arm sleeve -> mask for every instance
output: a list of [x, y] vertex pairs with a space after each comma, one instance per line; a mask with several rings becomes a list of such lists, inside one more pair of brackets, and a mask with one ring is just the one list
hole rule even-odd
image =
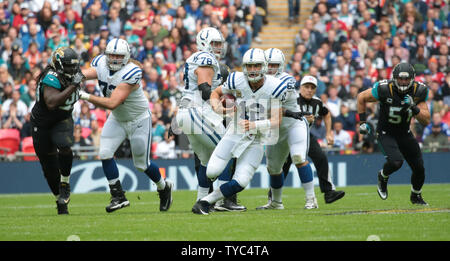
[[379, 100], [378, 88], [379, 84], [377, 81], [373, 86], [372, 88], [372, 92], [371, 90], [373, 97], [374, 95], [375, 99]]

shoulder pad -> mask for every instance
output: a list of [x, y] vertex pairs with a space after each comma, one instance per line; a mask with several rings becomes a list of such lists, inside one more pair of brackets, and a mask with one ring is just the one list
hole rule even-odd
[[220, 68], [216, 65], [218, 65], [216, 58], [211, 53], [205, 52], [200, 52], [196, 54], [195, 54], [193, 58], [192, 63], [193, 63], [199, 66], [207, 66], [216, 67]]
[[296, 80], [294, 77], [286, 73], [284, 73], [279, 79], [283, 81], [286, 80], [287, 80], [287, 91], [295, 91], [295, 85], [297, 81]]
[[380, 100], [384, 98], [386, 98], [392, 96], [393, 92], [393, 82], [386, 80], [381, 80], [383, 81], [376, 82], [373, 86], [377, 85], [378, 91], [378, 95]]
[[97, 56], [93, 59], [91, 63], [91, 67], [97, 67], [99, 63], [99, 62], [104, 56], [105, 55], [101, 54]]
[[242, 72], [233, 72], [231, 73], [230, 73], [227, 79], [224, 84], [225, 87], [231, 90], [235, 90], [239, 88], [241, 85], [241, 84], [245, 79], [245, 77]]
[[278, 81], [275, 81], [276, 85], [272, 92], [272, 97], [275, 98], [280, 98], [280, 95], [288, 89], [288, 85], [290, 89], [291, 88], [294, 88], [294, 85], [292, 85], [292, 78], [294, 77], [290, 76], [292, 77], [283, 77], [279, 79], [275, 79]]
[[42, 81], [43, 84], [57, 89], [61, 89], [61, 84], [57, 76], [56, 72], [50, 71], [45, 75], [45, 76]]
[[413, 85], [414, 95], [414, 97], [419, 98], [419, 102], [422, 101], [426, 101], [428, 97], [428, 92], [429, 88], [423, 83], [421, 82], [417, 82], [415, 81]]
[[133, 64], [132, 66], [127, 66], [126, 70], [123, 75], [122, 78], [123, 82], [125, 82], [131, 85], [133, 85], [137, 84], [141, 81], [142, 77], [142, 71], [140, 67], [136, 65]]

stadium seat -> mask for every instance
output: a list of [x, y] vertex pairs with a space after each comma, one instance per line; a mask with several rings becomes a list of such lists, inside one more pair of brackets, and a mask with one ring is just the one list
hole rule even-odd
[[84, 128], [86, 127], [82, 128], [81, 135], [83, 138], [87, 138], [91, 133], [93, 131], [89, 128]]
[[[29, 137], [25, 137], [22, 141], [22, 152], [27, 153], [35, 153], [34, 145], [33, 144], [33, 140], [31, 136]], [[37, 161], [39, 157], [35, 156], [24, 156], [23, 159], [25, 161]]]
[[[16, 129], [0, 129], [0, 147], [9, 149], [8, 153], [6, 154], [11, 155], [12, 155], [19, 150], [20, 142], [20, 134], [18, 130]], [[4, 152], [0, 150], [0, 154], [3, 154]]]
[[99, 128], [103, 128], [104, 124], [106, 120], [106, 112], [103, 110], [96, 108], [98, 109], [93, 110], [93, 113], [96, 115]]

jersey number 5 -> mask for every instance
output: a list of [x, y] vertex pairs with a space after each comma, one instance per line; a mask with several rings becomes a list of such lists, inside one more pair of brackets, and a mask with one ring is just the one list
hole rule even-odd
[[[401, 119], [400, 111], [403, 109], [400, 107], [390, 107], [389, 112], [389, 117], [388, 121], [393, 124], [398, 124], [400, 123], [402, 118]], [[407, 122], [409, 122], [412, 116], [412, 114], [410, 110], [408, 112], [408, 117]]]

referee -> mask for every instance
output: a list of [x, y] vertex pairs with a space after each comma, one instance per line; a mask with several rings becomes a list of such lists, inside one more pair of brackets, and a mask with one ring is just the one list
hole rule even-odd
[[[310, 126], [314, 123], [315, 118], [320, 117], [324, 119], [326, 130], [326, 138], [329, 146], [334, 143], [334, 138], [331, 129], [331, 115], [327, 107], [323, 105], [322, 101], [318, 98], [314, 97], [317, 87], [317, 78], [310, 76], [306, 77], [303, 77], [300, 86], [300, 94], [298, 100], [301, 112], [308, 121]], [[328, 160], [326, 155], [320, 146], [315, 136], [310, 133], [310, 141], [308, 154], [315, 166], [319, 180], [320, 191], [324, 194], [325, 203], [331, 203], [342, 198], [346, 193], [343, 191], [337, 191], [329, 176]], [[288, 176], [290, 167], [292, 163], [290, 155], [289, 155], [283, 167], [284, 177]]]

